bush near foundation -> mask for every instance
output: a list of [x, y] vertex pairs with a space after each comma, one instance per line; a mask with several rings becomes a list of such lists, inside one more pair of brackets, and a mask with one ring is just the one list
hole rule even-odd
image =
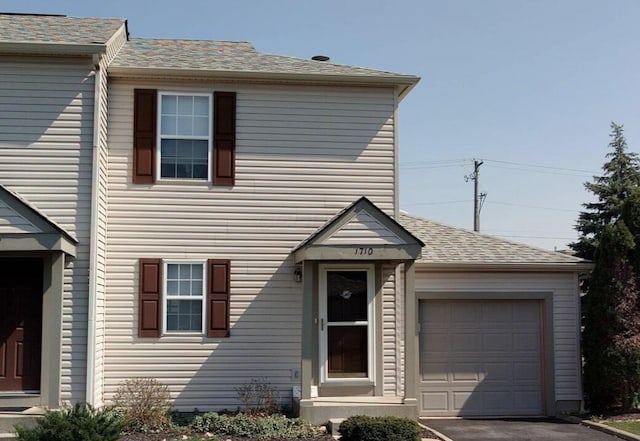
[[170, 427], [170, 420], [169, 415], [171, 404], [169, 391], [167, 386], [152, 378], [141, 378], [128, 379], [121, 383], [113, 399], [115, 411], [121, 414], [126, 432], [141, 432], [165, 430]]
[[341, 441], [420, 441], [420, 426], [414, 421], [406, 418], [392, 417], [372, 417], [359, 415], [350, 417], [340, 424]]
[[280, 415], [255, 416], [241, 413], [236, 415], [227, 415], [211, 412], [195, 417], [190, 427], [193, 432], [201, 433], [208, 432], [216, 435], [231, 436], [262, 440], [267, 439], [306, 439], [315, 437], [321, 433], [321, 429], [296, 418], [290, 418]]
[[118, 417], [108, 410], [96, 410], [86, 403], [77, 403], [74, 407], [53, 411], [48, 411], [43, 418], [37, 419], [35, 427], [31, 428], [16, 426], [17, 439], [27, 441], [69, 441], [73, 440], [94, 441], [116, 441], [120, 439], [123, 422]]

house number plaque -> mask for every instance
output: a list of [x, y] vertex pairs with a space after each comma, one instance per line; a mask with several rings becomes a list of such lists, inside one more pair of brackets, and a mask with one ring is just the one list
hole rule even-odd
[[358, 247], [356, 248], [355, 249], [355, 254], [358, 255], [369, 255], [369, 256], [373, 255], [373, 248], [369, 247]]

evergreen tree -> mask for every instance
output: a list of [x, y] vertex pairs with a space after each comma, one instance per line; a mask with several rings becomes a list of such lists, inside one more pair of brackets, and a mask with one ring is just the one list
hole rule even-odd
[[612, 122], [611, 126], [612, 130], [610, 146], [612, 151], [605, 156], [610, 160], [603, 165], [604, 175], [594, 177], [594, 182], [585, 182], [585, 187], [597, 197], [598, 201], [583, 204], [586, 210], [580, 213], [576, 227], [581, 236], [579, 241], [570, 245], [577, 253], [581, 257], [592, 260], [595, 258], [595, 251], [598, 245], [598, 239], [604, 228], [619, 219], [623, 213], [623, 205], [640, 187], [640, 164], [637, 153], [627, 152], [627, 145], [622, 126]]
[[604, 174], [584, 186], [598, 198], [596, 202], [584, 204], [586, 210], [581, 213], [576, 227], [581, 236], [572, 246], [579, 256], [594, 260], [595, 268], [586, 286], [587, 292], [584, 304], [584, 329], [582, 339], [584, 362], [584, 382], [587, 404], [592, 411], [600, 411], [619, 405], [626, 409], [630, 408], [640, 392], [640, 165], [637, 154], [627, 152], [627, 146], [622, 127], [612, 123], [611, 152], [607, 154], [608, 162], [603, 166]]

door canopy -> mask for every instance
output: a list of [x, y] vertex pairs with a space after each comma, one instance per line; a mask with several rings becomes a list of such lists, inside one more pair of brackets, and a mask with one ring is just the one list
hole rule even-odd
[[0, 184], [0, 251], [60, 251], [75, 257], [78, 240], [16, 193]]
[[293, 254], [296, 263], [306, 260], [353, 260], [357, 261], [394, 260], [414, 260], [420, 257], [424, 243], [414, 236], [397, 222], [365, 197], [362, 197], [341, 211], [322, 227], [294, 249]]

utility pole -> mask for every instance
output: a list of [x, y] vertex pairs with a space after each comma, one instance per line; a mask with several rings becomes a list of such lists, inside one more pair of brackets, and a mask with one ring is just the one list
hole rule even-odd
[[480, 230], [480, 211], [482, 207], [484, 200], [486, 196], [486, 193], [479, 193], [479, 171], [480, 167], [483, 163], [483, 161], [477, 160], [474, 159], [474, 171], [472, 174], [464, 176], [466, 181], [473, 180], [474, 182], [474, 209], [473, 213], [474, 219], [474, 231], [479, 232]]

